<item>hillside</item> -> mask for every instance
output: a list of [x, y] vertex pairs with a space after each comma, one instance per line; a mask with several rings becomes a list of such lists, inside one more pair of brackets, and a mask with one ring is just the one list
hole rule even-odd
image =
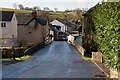
[[9, 8], [0, 8], [0, 10], [5, 11], [15, 11], [17, 13], [31, 13], [33, 11], [26, 10], [22, 10]]
[[[38, 11], [38, 15], [41, 15], [48, 16], [50, 21], [52, 21], [57, 18], [61, 19], [65, 19], [65, 15], [67, 15], [67, 18], [73, 22], [75, 22], [82, 17], [80, 16], [82, 15], [79, 15], [75, 12], [65, 12], [67, 13], [63, 12], [54, 12], [42, 11]], [[19, 14], [27, 15], [25, 14], [30, 15], [32, 11], [33, 10], [21, 10], [17, 9], [5, 8], [0, 8], [0, 10], [5, 11], [15, 11], [16, 15], [21, 15]]]
[[77, 16], [76, 12], [66, 12], [68, 13], [62, 12], [49, 12], [49, 17], [52, 21], [53, 20], [57, 18], [61, 19], [65, 19], [65, 15], [67, 15], [67, 18], [72, 21], [76, 21], [78, 18], [78, 14]]

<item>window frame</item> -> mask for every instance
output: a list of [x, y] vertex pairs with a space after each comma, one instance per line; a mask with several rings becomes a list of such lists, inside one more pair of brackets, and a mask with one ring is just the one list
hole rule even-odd
[[6, 28], [6, 26], [7, 28], [6, 23], [2, 22], [1, 25], [2, 28]]

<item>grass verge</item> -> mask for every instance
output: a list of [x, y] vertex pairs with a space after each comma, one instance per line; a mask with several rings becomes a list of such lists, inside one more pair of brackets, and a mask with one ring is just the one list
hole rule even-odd
[[82, 57], [84, 60], [88, 60], [93, 61], [91, 57], [87, 57], [82, 55]]
[[[18, 61], [22, 61], [27, 59], [31, 56], [29, 55], [25, 55], [27, 56], [23, 56], [19, 58], [14, 58]], [[0, 59], [0, 61], [14, 61], [14, 59], [12, 58], [7, 58], [3, 59]]]

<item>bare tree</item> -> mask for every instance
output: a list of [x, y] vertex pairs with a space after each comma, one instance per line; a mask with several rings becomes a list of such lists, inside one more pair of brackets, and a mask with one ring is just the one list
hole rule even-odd
[[58, 8], [54, 8], [54, 9], [57, 13]]
[[28, 10], [33, 10], [33, 9], [29, 7], [26, 7], [23, 9]]
[[47, 11], [51, 10], [47, 7], [44, 7], [45, 12], [46, 11]]
[[29, 7], [25, 7], [25, 10], [30, 10], [30, 8]]
[[39, 6], [35, 6], [34, 5], [33, 10], [40, 10], [40, 7]]
[[42, 9], [38, 6], [37, 5], [37, 10], [41, 10]]
[[37, 10], [37, 6], [36, 6], [32, 8], [34, 9], [32, 10]]
[[80, 12], [81, 14], [82, 10], [78, 8], [75, 9], [76, 14], [80, 17]]
[[24, 6], [21, 4], [18, 5], [21, 10], [24, 10]]
[[17, 4], [15, 2], [13, 5], [14, 9], [17, 9]]

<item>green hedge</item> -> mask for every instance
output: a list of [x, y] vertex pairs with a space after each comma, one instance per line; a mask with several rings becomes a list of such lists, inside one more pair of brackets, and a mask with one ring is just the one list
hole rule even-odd
[[2, 50], [2, 58], [12, 58], [14, 55], [14, 51], [15, 53], [15, 57], [20, 57], [24, 55], [24, 53], [25, 49], [21, 48], [16, 49], [14, 48], [15, 49], [11, 48], [9, 49], [5, 48], [3, 49]]
[[99, 49], [100, 51], [103, 55], [104, 63], [108, 65], [112, 68], [114, 68], [120, 71], [120, 2], [110, 2], [104, 3], [106, 2], [102, 2], [102, 4], [97, 4], [96, 6], [90, 14], [92, 15], [92, 20], [94, 24], [93, 26], [95, 26], [95, 30], [94, 39], [97, 44], [99, 44]]
[[[25, 44], [25, 45], [21, 47], [17, 47], [7, 48], [3, 48], [2, 51], [2, 58], [11, 58], [15, 56], [15, 57], [20, 57], [25, 55], [25, 53], [24, 52], [31, 47], [35, 45], [36, 44]], [[14, 54], [15, 52], [15, 55]]]

